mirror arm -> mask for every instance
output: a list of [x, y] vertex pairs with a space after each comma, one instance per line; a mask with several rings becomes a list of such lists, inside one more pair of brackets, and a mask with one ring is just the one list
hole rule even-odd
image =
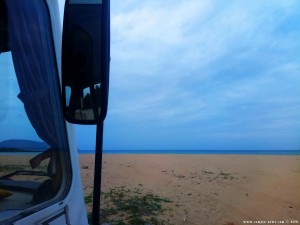
[[92, 224], [95, 225], [99, 225], [100, 213], [100, 204], [101, 184], [101, 178], [102, 164], [103, 144], [103, 121], [101, 120], [97, 123], [96, 140], [96, 148], [95, 157], [94, 178], [94, 184], [93, 197]]

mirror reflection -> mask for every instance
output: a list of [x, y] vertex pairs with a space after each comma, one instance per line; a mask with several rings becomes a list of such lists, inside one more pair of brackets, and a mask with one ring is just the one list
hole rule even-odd
[[74, 90], [69, 86], [68, 85], [65, 89], [65, 95], [66, 99], [65, 99], [67, 107], [67, 116], [72, 119], [75, 120], [94, 120], [94, 119], [99, 117], [100, 115], [101, 109], [100, 104], [101, 88], [101, 84], [99, 83], [89, 87], [79, 90], [77, 90], [73, 88]]

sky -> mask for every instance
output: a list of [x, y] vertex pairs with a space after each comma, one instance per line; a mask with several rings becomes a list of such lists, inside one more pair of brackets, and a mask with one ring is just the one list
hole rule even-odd
[[[111, 0], [111, 52], [109, 104], [104, 130], [104, 150], [298, 150], [300, 146], [300, 19], [300, 0], [264, 0], [246, 1], [230, 0], [226, 1], [212, 0], [164, 1], [154, 0]], [[31, 127], [31, 132], [24, 132], [26, 125], [19, 118], [26, 118], [24, 108], [19, 100], [19, 106], [3, 107], [15, 109], [15, 111], [0, 110], [0, 122], [6, 129], [1, 135], [2, 140], [18, 137], [40, 140], [27, 120], [27, 125]], [[80, 150], [93, 150], [95, 146], [95, 126], [76, 125], [77, 145]], [[6, 96], [17, 96], [20, 90], [15, 88], [17, 83], [15, 75], [9, 80], [0, 75], [0, 93], [0, 101], [7, 105], [14, 104]], [[10, 53], [4, 53], [0, 60], [0, 74], [5, 74], [12, 65]], [[9, 95], [7, 90], [14, 90]]]
[[[300, 1], [290, 0], [239, 1], [235, 0], [225, 1], [211, 0], [167, 1], [151, 0], [112, 0], [111, 5], [111, 54], [109, 106], [104, 131], [104, 149], [113, 150], [270, 150], [300, 149], [300, 144], [300, 14]], [[94, 149], [94, 137], [95, 127], [76, 126], [79, 149]]]

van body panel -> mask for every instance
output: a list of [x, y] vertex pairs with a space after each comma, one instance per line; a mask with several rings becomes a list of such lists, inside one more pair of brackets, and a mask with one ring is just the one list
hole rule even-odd
[[[24, 217], [18, 220], [14, 219], [10, 219], [0, 222], [0, 224], [13, 224], [17, 225], [44, 224], [59, 225], [63, 224], [82, 225], [88, 224], [81, 181], [79, 161], [74, 128], [72, 124], [65, 122], [69, 149], [69, 153], [71, 168], [70, 186], [62, 189], [68, 192], [60, 195], [65, 197], [59, 200], [54, 199], [49, 202], [42, 202], [40, 207], [38, 205], [28, 209], [23, 210], [17, 218]], [[61, 15], [61, 8], [64, 4], [64, 0], [44, 0], [47, 4], [50, 15], [51, 24], [55, 53], [57, 67], [59, 78], [60, 91], [61, 89], [61, 65], [62, 31], [63, 18]], [[8, 209], [6, 214], [10, 214]]]

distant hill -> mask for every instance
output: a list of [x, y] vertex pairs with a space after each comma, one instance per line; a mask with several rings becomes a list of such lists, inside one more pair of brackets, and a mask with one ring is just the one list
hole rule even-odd
[[16, 139], [10, 139], [12, 140], [7, 140], [0, 142], [0, 151], [42, 151], [50, 147], [46, 144], [45, 142], [40, 142], [28, 140]]

